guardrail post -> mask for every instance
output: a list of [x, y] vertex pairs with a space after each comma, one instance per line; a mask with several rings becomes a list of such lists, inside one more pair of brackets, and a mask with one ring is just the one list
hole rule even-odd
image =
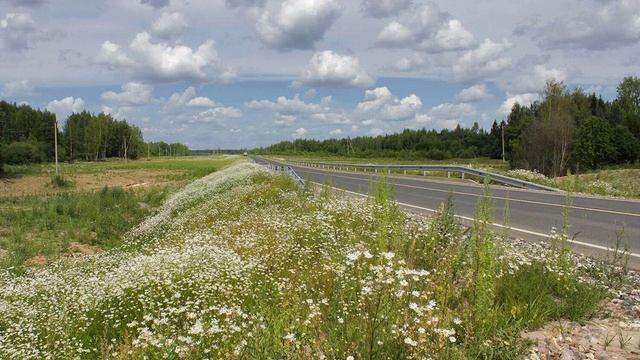
[[423, 171], [423, 176], [427, 177], [426, 176], [426, 171]]
[[405, 176], [407, 173], [407, 171], [405, 169], [403, 173], [404, 173]]
[[451, 177], [451, 173], [449, 170], [447, 173], [447, 178], [450, 178]]
[[465, 173], [461, 173], [462, 177], [462, 179], [465, 179]]

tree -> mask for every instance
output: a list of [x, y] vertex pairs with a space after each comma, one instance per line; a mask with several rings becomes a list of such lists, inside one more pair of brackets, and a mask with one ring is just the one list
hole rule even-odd
[[614, 103], [616, 119], [617, 124], [627, 127], [634, 136], [640, 141], [640, 78], [634, 77], [626, 77], [619, 85], [617, 89], [618, 96]]
[[576, 141], [576, 159], [580, 169], [595, 169], [607, 163], [615, 161], [615, 156], [616, 150], [613, 143], [613, 130], [607, 121], [596, 116], [592, 116], [581, 122], [577, 130]]

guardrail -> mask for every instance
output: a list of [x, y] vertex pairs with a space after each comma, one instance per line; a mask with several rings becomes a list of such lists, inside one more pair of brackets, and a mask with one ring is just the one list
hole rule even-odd
[[422, 171], [424, 176], [428, 172], [436, 171], [452, 173], [461, 173], [463, 180], [465, 174], [484, 178], [489, 177], [492, 182], [503, 185], [532, 190], [552, 191], [556, 192], [561, 190], [527, 181], [464, 166], [460, 165], [390, 165], [368, 164], [356, 164], [334, 163], [287, 160], [286, 163], [301, 166], [338, 170], [352, 170], [356, 171], [360, 169], [364, 171], [380, 172], [403, 171], [404, 175], [408, 171]]
[[[295, 171], [291, 166], [274, 162], [268, 161], [261, 158], [250, 158], [255, 162], [260, 165], [264, 166], [269, 169], [276, 172], [284, 172], [296, 182], [299, 186], [304, 187], [304, 181]], [[258, 159], [261, 161], [256, 160]]]

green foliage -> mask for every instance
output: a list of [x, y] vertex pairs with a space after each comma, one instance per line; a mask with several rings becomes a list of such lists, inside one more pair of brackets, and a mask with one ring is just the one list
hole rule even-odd
[[120, 188], [105, 188], [99, 191], [88, 193], [65, 192], [48, 196], [0, 197], [0, 230], [4, 234], [0, 239], [0, 248], [8, 251], [9, 256], [0, 260], [0, 268], [13, 267], [13, 271], [22, 271], [24, 261], [28, 258], [38, 255], [55, 256], [66, 252], [70, 243], [74, 242], [108, 248], [121, 244], [123, 234], [134, 225], [141, 221], [153, 208], [158, 206], [167, 194], [166, 189], [151, 188], [135, 192], [127, 192]]
[[46, 160], [45, 153], [40, 149], [38, 145], [30, 142], [13, 142], [2, 147], [3, 156], [2, 157], [5, 163], [13, 165], [20, 165], [44, 162]]
[[55, 187], [60, 188], [70, 188], [74, 186], [74, 181], [70, 178], [66, 176], [60, 174], [52, 176], [51, 184]]
[[577, 129], [576, 158], [578, 165], [581, 169], [595, 169], [614, 160], [616, 150], [613, 141], [613, 131], [610, 125], [606, 120], [593, 116], [590, 116], [581, 122]]

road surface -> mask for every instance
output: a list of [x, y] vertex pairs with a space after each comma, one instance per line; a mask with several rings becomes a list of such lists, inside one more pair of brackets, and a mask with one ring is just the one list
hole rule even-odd
[[[628, 247], [630, 254], [630, 264], [635, 268], [640, 268], [640, 201], [572, 195], [570, 199], [569, 212], [570, 233], [574, 250], [584, 253], [605, 256], [616, 243], [616, 232], [624, 231], [623, 243]], [[509, 224], [512, 236], [529, 240], [548, 240], [548, 235], [553, 227], [559, 230], [563, 227], [563, 211], [566, 207], [567, 194], [517, 189], [492, 185], [491, 190], [496, 212], [494, 217], [496, 226], [501, 226], [505, 206], [508, 202], [509, 216]], [[417, 176], [392, 176], [388, 176], [388, 182], [392, 184], [395, 200], [403, 207], [419, 211], [430, 212], [439, 207], [449, 194], [453, 195], [457, 215], [464, 221], [469, 222], [473, 217], [478, 197], [482, 192], [482, 186], [474, 183], [443, 179], [426, 178]], [[336, 188], [359, 194], [368, 194], [368, 187], [372, 180], [376, 180], [377, 174], [322, 169], [296, 166], [291, 166], [300, 177], [318, 184], [326, 184], [330, 182]], [[277, 162], [257, 157], [256, 162]]]

